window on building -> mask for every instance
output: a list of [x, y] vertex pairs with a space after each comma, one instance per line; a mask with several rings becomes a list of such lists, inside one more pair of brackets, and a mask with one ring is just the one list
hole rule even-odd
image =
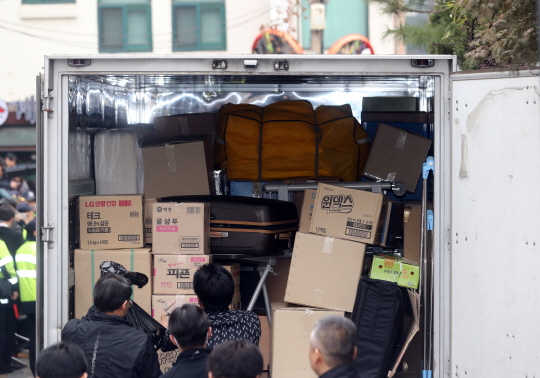
[[224, 0], [173, 0], [173, 51], [214, 50], [226, 50], [226, 30], [225, 9]]
[[152, 51], [151, 5], [150, 0], [99, 0], [98, 18], [99, 28], [99, 52], [148, 52]]
[[49, 4], [68, 3], [74, 3], [77, 1], [75, 0], [22, 0], [22, 4]]

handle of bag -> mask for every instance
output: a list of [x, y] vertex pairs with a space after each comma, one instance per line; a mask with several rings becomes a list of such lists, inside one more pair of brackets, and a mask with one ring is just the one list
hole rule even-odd
[[210, 231], [210, 238], [223, 238], [228, 237], [228, 232], [216, 231]]
[[291, 239], [293, 235], [292, 231], [287, 233], [281, 233], [279, 234], [279, 238], [280, 240], [284, 240]]

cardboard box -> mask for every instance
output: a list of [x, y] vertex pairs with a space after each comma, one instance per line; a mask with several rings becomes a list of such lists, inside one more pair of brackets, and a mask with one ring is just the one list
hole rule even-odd
[[299, 226], [298, 232], [309, 233], [316, 195], [317, 190], [311, 189], [306, 189], [301, 210]]
[[272, 319], [271, 334], [272, 341], [271, 348], [271, 354], [270, 371], [272, 378], [316, 378], [317, 376], [310, 366], [309, 358], [310, 342], [310, 335], [316, 322], [321, 318], [330, 315], [344, 316], [344, 312], [335, 310], [324, 310], [312, 308], [298, 307], [293, 307], [284, 303], [272, 303], [272, 311], [273, 315]]
[[198, 268], [204, 265], [212, 262], [212, 255], [154, 255], [154, 262], [153, 277], [154, 287], [153, 294], [172, 294], [177, 295], [181, 294], [188, 295], [194, 295], [193, 284], [193, 277]]
[[361, 275], [366, 248], [364, 244], [331, 237], [325, 237], [311, 234], [297, 233], [292, 258], [292, 262], [289, 274], [285, 298], [286, 302], [309, 306], [340, 310], [352, 312]]
[[144, 229], [145, 243], [148, 244], [152, 244], [152, 229], [153, 203], [157, 203], [157, 199], [145, 199], [144, 202]]
[[198, 305], [198, 297], [195, 295], [157, 295], [153, 294], [152, 297], [152, 315], [156, 320], [161, 321], [161, 317], [164, 313], [167, 319], [175, 308], [180, 307], [185, 304], [189, 304]]
[[378, 127], [375, 137], [371, 145], [369, 155], [363, 170], [363, 176], [379, 181], [402, 182], [406, 187], [408, 192], [414, 193], [422, 172], [422, 166], [425, 161], [432, 143], [431, 140], [395, 127], [382, 123]]
[[263, 370], [269, 369], [271, 349], [271, 333], [270, 326], [268, 321], [268, 317], [264, 315], [258, 315], [259, 320], [261, 325], [261, 335], [259, 341], [259, 349], [263, 357]]
[[215, 113], [195, 113], [191, 114], [185, 114], [155, 117], [154, 120], [154, 130], [157, 137], [162, 138], [174, 137], [184, 135], [210, 135], [214, 132]]
[[143, 220], [143, 207], [142, 196], [138, 195], [117, 195], [113, 196], [79, 196], [80, 249], [91, 249], [98, 248], [105, 249], [140, 248], [144, 247]]
[[240, 274], [241, 266], [238, 262], [233, 264], [223, 264], [222, 266], [232, 275], [235, 287], [235, 292], [237, 287], [239, 292], [240, 280]]
[[382, 237], [384, 230], [388, 200], [386, 195], [324, 184], [319, 184], [316, 196], [310, 229], [311, 233], [356, 241], [368, 244], [378, 245]]
[[421, 202], [410, 202], [405, 204], [404, 209], [404, 249], [403, 256], [408, 259], [415, 262], [420, 262], [421, 237], [422, 231], [422, 207]]
[[189, 136], [180, 138], [150, 141], [143, 145], [142, 151], [144, 166], [144, 183], [145, 195], [149, 198], [162, 198], [171, 196], [194, 195], [204, 195], [215, 194], [213, 175], [213, 150], [210, 136], [202, 138]]
[[[272, 269], [273, 273], [268, 275], [266, 281], [267, 290], [270, 302], [283, 302], [285, 299], [285, 295], [287, 284], [291, 263], [291, 258], [276, 258], [276, 265]], [[260, 266], [263, 267], [266, 265], [261, 263]]]
[[408, 260], [385, 256], [374, 256], [370, 273], [370, 278], [394, 282], [403, 287], [417, 289], [419, 281], [419, 266], [413, 265], [413, 262]]
[[209, 235], [210, 223], [209, 204], [195, 203], [155, 203], [153, 206], [153, 246], [152, 250], [154, 254], [208, 254], [210, 251], [210, 233]]
[[152, 255], [150, 249], [144, 248], [145, 249], [105, 250], [75, 250], [74, 259], [75, 281], [75, 317], [79, 318], [86, 315], [93, 302], [93, 290], [95, 284], [101, 276], [100, 265], [103, 261], [113, 261], [122, 265], [128, 270], [142, 273], [148, 276], [149, 280], [147, 285], [140, 289], [133, 285], [133, 291], [132, 300], [151, 315], [152, 280], [151, 259]]

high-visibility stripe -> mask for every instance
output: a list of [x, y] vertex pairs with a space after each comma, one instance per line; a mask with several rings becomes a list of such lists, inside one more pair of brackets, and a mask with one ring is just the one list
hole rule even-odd
[[7, 304], [9, 303], [9, 299], [5, 298], [7, 299], [0, 299], [0, 304]]
[[17, 273], [17, 275], [21, 278], [36, 278], [36, 270], [18, 270]]
[[1, 267], [13, 261], [13, 259], [11, 255], [5, 257], [0, 260], [0, 267]]
[[26, 262], [36, 264], [36, 257], [35, 255], [27, 254], [17, 254], [15, 258], [15, 261], [18, 262]]
[[8, 279], [9, 282], [14, 285], [15, 284], [18, 282], [18, 278], [17, 277], [13, 277], [13, 278]]

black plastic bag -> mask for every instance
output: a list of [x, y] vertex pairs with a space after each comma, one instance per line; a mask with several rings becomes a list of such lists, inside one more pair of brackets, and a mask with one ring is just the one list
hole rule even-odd
[[124, 266], [115, 262], [111, 261], [104, 261], [100, 264], [101, 276], [103, 276], [108, 273], [115, 273], [120, 275], [130, 280], [133, 285], [137, 286], [139, 289], [145, 286], [148, 282], [148, 277], [141, 273], [128, 271]]
[[149, 335], [154, 346], [156, 350], [161, 348], [165, 335], [165, 327], [158, 322], [139, 306], [135, 302], [131, 301], [129, 308], [126, 315], [126, 319], [132, 324], [134, 328], [141, 330]]

